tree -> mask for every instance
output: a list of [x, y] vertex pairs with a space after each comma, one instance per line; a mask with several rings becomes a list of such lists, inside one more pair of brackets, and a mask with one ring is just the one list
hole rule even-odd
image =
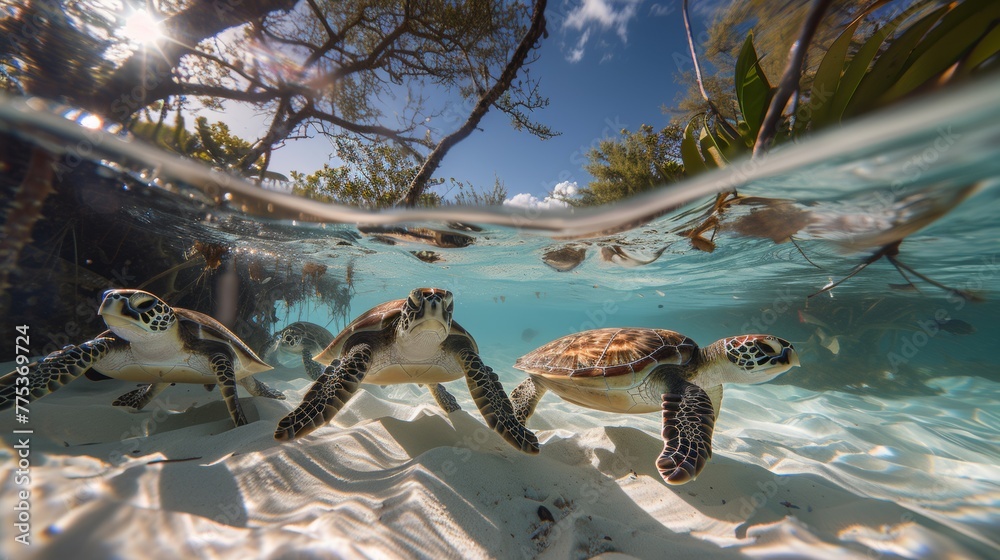
[[492, 190], [478, 190], [474, 186], [452, 179], [458, 190], [452, 201], [452, 204], [468, 206], [501, 206], [508, 196], [508, 191], [505, 185], [497, 175]]
[[[418, 173], [420, 161], [400, 148], [384, 142], [369, 143], [345, 136], [335, 138], [337, 158], [343, 163], [339, 166], [324, 164], [322, 169], [308, 175], [292, 171], [292, 193], [323, 201], [354, 205], [374, 209], [391, 207], [402, 197], [413, 178]], [[432, 199], [425, 199], [425, 203], [432, 203]]]
[[[165, 125], [162, 118], [155, 123], [149, 120], [137, 119], [130, 123], [129, 128], [134, 134], [151, 142], [162, 149], [199, 160], [222, 170], [231, 170], [238, 167], [252, 147], [250, 142], [233, 134], [226, 123], [218, 122], [210, 124], [205, 117], [200, 116], [196, 119], [194, 132], [186, 130], [183, 114], [177, 110], [173, 125]], [[250, 174], [257, 175], [263, 174], [264, 178], [276, 181], [288, 181], [287, 177], [279, 173], [261, 170], [264, 158], [260, 157], [248, 170]]]
[[657, 132], [649, 125], [643, 125], [634, 133], [623, 128], [620, 138], [602, 140], [596, 148], [591, 148], [587, 154], [588, 161], [584, 168], [595, 178], [587, 187], [581, 189], [578, 204], [585, 205], [608, 204], [680, 179], [685, 173], [679, 158], [681, 138], [684, 130], [678, 125], [672, 124]]
[[[374, 145], [389, 141], [411, 155], [421, 155], [427, 172], [410, 190], [417, 198], [449, 147], [469, 134], [490, 107], [508, 114], [514, 125], [544, 138], [555, 133], [532, 119], [531, 112], [548, 104], [526, 70], [544, 26], [544, 0], [528, 5], [491, 0], [363, 0], [356, 2], [314, 0], [246, 0], [227, 2], [204, 0], [137, 2], [128, 9], [156, 6], [164, 38], [148, 44], [133, 45], [118, 32], [124, 14], [111, 11], [102, 0], [33, 0], [10, 6], [0, 17], [0, 82], [24, 93], [60, 99], [123, 123], [152, 104], [196, 96], [211, 105], [229, 101], [249, 103], [270, 117], [268, 132], [247, 150], [238, 166], [247, 172], [263, 157], [258, 170], [266, 171], [272, 150], [287, 140], [318, 133], [334, 137], [349, 135]], [[437, 142], [436, 136], [457, 122], [462, 126]], [[467, 117], [461, 107], [472, 106]]]

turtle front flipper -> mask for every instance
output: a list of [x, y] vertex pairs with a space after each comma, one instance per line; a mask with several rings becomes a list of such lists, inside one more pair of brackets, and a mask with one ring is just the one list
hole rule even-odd
[[704, 390], [693, 384], [685, 382], [681, 385], [679, 394], [662, 394], [663, 423], [662, 434], [664, 444], [663, 451], [655, 463], [664, 481], [673, 485], [683, 484], [696, 478], [712, 455], [711, 444], [716, 416], [712, 400]]
[[169, 383], [151, 383], [139, 387], [139, 388], [119, 396], [112, 404], [113, 406], [130, 408], [134, 411], [142, 410], [159, 393], [169, 385]]
[[29, 366], [28, 374], [24, 377], [15, 371], [0, 377], [0, 410], [10, 408], [17, 404], [25, 405], [54, 391], [85, 373], [95, 366], [111, 352], [127, 344], [115, 338], [109, 337], [102, 337], [74, 346], [70, 346], [52, 353], [38, 362]]
[[470, 349], [462, 349], [458, 356], [464, 371], [470, 392], [476, 404], [490, 428], [495, 430], [503, 439], [513, 446], [527, 453], [534, 454], [539, 452], [537, 436], [515, 418], [513, 407], [496, 374], [482, 362], [478, 354]]
[[457, 399], [441, 384], [431, 384], [426, 386], [439, 405], [448, 414], [462, 409], [458, 403]]
[[372, 357], [372, 349], [366, 344], [359, 344], [354, 346], [339, 360], [328, 366], [306, 393], [300, 405], [279, 421], [274, 436], [276, 440], [285, 441], [306, 435], [330, 421], [354, 394], [358, 389], [366, 374]]
[[546, 388], [535, 382], [533, 378], [529, 377], [520, 383], [511, 393], [510, 398], [513, 406], [515, 419], [524, 425], [533, 414], [538, 403], [546, 391]]
[[[324, 366], [320, 363], [313, 359], [311, 350], [305, 349], [302, 352], [302, 359], [305, 370], [311, 379], [317, 380], [324, 371]], [[336, 360], [331, 365], [336, 364]]]
[[252, 376], [248, 376], [238, 381], [251, 395], [279, 400], [285, 400], [285, 395], [281, 392], [270, 387]]
[[236, 380], [234, 362], [234, 357], [231, 347], [223, 343], [207, 340], [198, 340], [189, 343], [195, 352], [208, 356], [208, 367], [216, 377], [216, 381], [231, 417], [236, 427], [244, 425], [248, 423], [238, 399], [236, 387]]

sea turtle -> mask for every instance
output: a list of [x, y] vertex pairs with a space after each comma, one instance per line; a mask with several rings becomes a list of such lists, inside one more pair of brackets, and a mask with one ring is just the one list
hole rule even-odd
[[113, 405], [140, 409], [168, 385], [174, 383], [192, 383], [219, 386], [236, 427], [248, 423], [237, 399], [236, 382], [242, 385], [253, 395], [284, 400], [283, 396], [251, 376], [272, 369], [226, 327], [211, 317], [195, 311], [171, 307], [151, 293], [130, 288], [106, 291], [98, 313], [110, 329], [94, 339], [54, 352], [32, 366], [25, 377], [14, 371], [0, 378], [0, 410], [14, 406], [17, 396], [33, 400], [50, 393], [83, 374], [93, 379], [113, 378], [151, 383], [118, 398]]
[[314, 361], [313, 357], [323, 351], [336, 337], [325, 328], [311, 322], [296, 322], [290, 324], [273, 336], [262, 356], [264, 361], [273, 365], [279, 364], [286, 367], [296, 367], [300, 362], [314, 381], [322, 373], [323, 367]]
[[436, 288], [416, 288], [406, 298], [387, 302], [368, 310], [349, 324], [321, 354], [315, 357], [318, 362], [330, 364], [306, 393], [301, 404], [280, 421], [275, 432], [275, 439], [287, 440], [307, 434], [331, 420], [357, 390], [362, 382], [374, 384], [397, 384], [404, 383], [437, 384], [465, 377], [469, 389], [487, 424], [512, 445], [528, 453], [538, 453], [537, 437], [514, 418], [513, 408], [497, 376], [479, 357], [477, 344], [471, 335], [453, 320], [453, 296], [451, 292]]
[[[321, 326], [307, 322], [297, 322], [289, 325], [274, 335], [265, 353], [264, 360], [269, 363], [275, 360], [287, 367], [297, 365], [293, 361], [300, 360], [310, 378], [317, 380], [326, 367], [312, 357], [321, 355], [335, 338], [331, 333]], [[456, 399], [440, 384], [430, 384], [428, 388], [438, 403], [447, 414], [462, 409]], [[324, 354], [324, 361], [331, 358], [331, 353]], [[330, 363], [336, 362], [340, 357], [333, 359]]]
[[646, 413], [662, 410], [664, 448], [656, 463], [661, 476], [668, 484], [682, 484], [696, 478], [711, 456], [711, 439], [723, 392], [723, 383], [759, 383], [768, 381], [800, 363], [790, 342], [770, 335], [753, 334], [725, 338], [701, 349], [692, 339], [673, 331], [648, 328], [605, 328], [572, 334], [550, 342], [518, 359], [514, 366], [530, 374], [511, 394], [517, 420], [525, 424], [546, 390], [551, 390], [571, 403], [598, 410], [622, 413]]

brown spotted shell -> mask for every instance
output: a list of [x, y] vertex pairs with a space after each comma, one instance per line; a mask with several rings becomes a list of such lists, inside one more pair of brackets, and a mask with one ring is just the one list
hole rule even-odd
[[529, 373], [550, 377], [594, 378], [603, 377], [610, 387], [618, 383], [631, 386], [638, 374], [643, 375], [660, 365], [688, 365], [698, 358], [698, 345], [691, 339], [674, 331], [646, 328], [607, 328], [587, 331], [566, 336], [548, 343], [516, 360], [515, 367]]

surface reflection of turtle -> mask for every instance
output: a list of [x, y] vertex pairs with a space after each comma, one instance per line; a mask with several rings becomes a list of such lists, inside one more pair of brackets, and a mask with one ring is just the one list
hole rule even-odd
[[239, 426], [247, 423], [236, 394], [236, 384], [240, 383], [254, 395], [280, 399], [285, 397], [252, 377], [252, 375], [272, 369], [226, 327], [211, 317], [195, 311], [171, 307], [152, 294], [138, 290], [119, 289], [107, 291], [98, 312], [110, 329], [92, 340], [54, 352], [29, 368], [26, 377], [15, 371], [0, 378], [0, 410], [14, 406], [17, 395], [33, 400], [50, 393], [83, 374], [93, 379], [111, 378], [151, 383], [117, 399], [113, 405], [140, 409], [150, 402], [155, 395], [171, 383], [218, 384], [235, 425]]
[[274, 335], [263, 353], [263, 360], [272, 365], [278, 364], [290, 368], [296, 367], [301, 364], [313, 380], [317, 379], [324, 367], [314, 361], [313, 357], [322, 352], [336, 337], [325, 328], [311, 322], [296, 322], [289, 325]]
[[538, 447], [536, 436], [515, 419], [512, 406], [496, 375], [479, 357], [477, 344], [471, 335], [452, 319], [453, 297], [449, 291], [433, 288], [417, 288], [407, 298], [384, 303], [369, 310], [356, 319], [315, 359], [322, 363], [331, 363], [307, 392], [299, 406], [278, 423], [275, 439], [286, 440], [305, 435], [331, 420], [353, 395], [362, 382], [374, 384], [399, 384], [403, 383], [436, 384], [464, 378], [475, 402], [489, 426], [500, 434], [508, 443], [528, 453], [537, 453]]
[[514, 366], [530, 374], [511, 394], [517, 420], [524, 424], [532, 414], [540, 398], [548, 389], [576, 405], [609, 412], [642, 413], [662, 411], [664, 448], [656, 463], [661, 476], [668, 484], [682, 484], [696, 478], [711, 456], [711, 440], [723, 393], [723, 383], [759, 383], [767, 381], [799, 364], [797, 355], [789, 342], [769, 335], [747, 335], [725, 338], [702, 349], [689, 338], [673, 331], [645, 328], [607, 328], [578, 333], [555, 340], [518, 359]]

